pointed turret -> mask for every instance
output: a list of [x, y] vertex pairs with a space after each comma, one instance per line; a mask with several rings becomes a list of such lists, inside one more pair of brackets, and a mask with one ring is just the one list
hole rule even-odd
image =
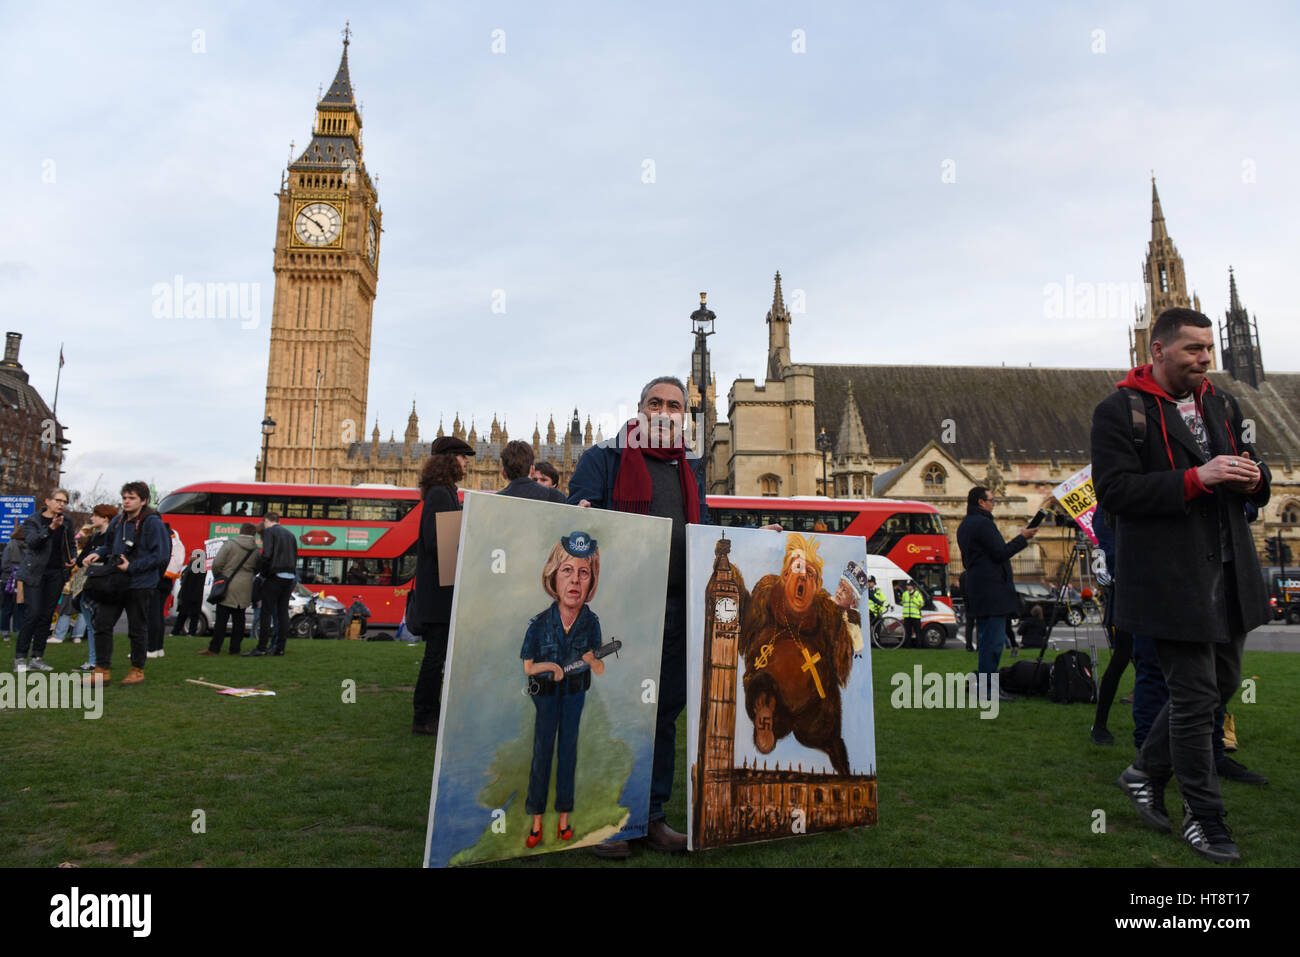
[[1160, 242], [1168, 239], [1167, 229], [1156, 185], [1156, 181], [1153, 173], [1152, 178], [1152, 197], [1151, 242]]
[[477, 433], [472, 419], [470, 429], [466, 440], [472, 448], [477, 448]]
[[324, 104], [353, 106], [355, 101], [350, 78], [348, 62], [348, 47], [350, 43], [350, 22], [345, 28], [342, 55], [338, 69], [329, 89], [319, 101]]
[[442, 418], [440, 413], [439, 425], [437, 431], [436, 438], [441, 438], [445, 437]]
[[500, 443], [501, 439], [501, 429], [495, 412], [490, 428], [490, 442], [495, 443]]
[[869, 457], [870, 451], [863, 424], [853, 390], [853, 385], [850, 381], [845, 401], [835, 451], [837, 461], [852, 457]]
[[1132, 344], [1130, 348], [1130, 366], [1139, 366], [1151, 361], [1150, 348], [1150, 329], [1160, 314], [1171, 307], [1191, 307], [1192, 303], [1188, 295], [1183, 260], [1168, 233], [1153, 173], [1152, 180], [1152, 229], [1143, 271], [1146, 294], [1144, 306], [1138, 315], [1132, 331]]
[[1258, 337], [1257, 322], [1252, 323], [1251, 318], [1241, 302], [1235, 280], [1235, 273], [1230, 265], [1229, 270], [1229, 306], [1220, 325], [1220, 349], [1222, 368], [1236, 380], [1256, 388], [1265, 380]]
[[556, 431], [553, 414], [548, 421], [547, 440], [547, 445], [554, 445], [556, 442]]
[[532, 445], [535, 458], [540, 456], [541, 442], [541, 438], [538, 424], [535, 419], [535, 427], [532, 439]]
[[415, 401], [413, 399], [412, 409], [408, 418], [408, 424], [404, 436], [405, 444], [409, 447], [418, 444], [419, 440], [418, 417], [416, 411]]
[[458, 412], [457, 411], [453, 424], [453, 429], [452, 434], [454, 438], [465, 440], [465, 430], [462, 422], [459, 418]]
[[790, 365], [790, 342], [789, 329], [791, 318], [784, 302], [780, 274], [778, 270], [775, 275], [772, 305], [767, 313], [766, 320], [769, 326], [769, 348], [767, 378], [780, 381], [784, 367]]
[[575, 406], [571, 421], [569, 433], [569, 439], [573, 445], [577, 445], [581, 443], [582, 437], [581, 425], [577, 408]]
[[303, 152], [289, 167], [291, 171], [303, 171], [327, 169], [358, 173], [362, 182], [371, 185], [362, 163], [362, 118], [357, 106], [351, 82], [348, 61], [348, 46], [350, 42], [350, 27], [344, 29], [343, 52], [335, 78], [324, 95], [318, 99], [312, 138]]
[[593, 429], [590, 416], [587, 417], [583, 438], [584, 445], [589, 446], [593, 443]]
[[502, 446], [510, 442], [507, 427], [503, 418], [500, 431], [499, 440]]

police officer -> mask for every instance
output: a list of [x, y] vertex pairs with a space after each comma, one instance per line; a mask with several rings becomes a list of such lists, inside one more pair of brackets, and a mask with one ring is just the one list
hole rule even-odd
[[868, 579], [868, 588], [867, 592], [869, 602], [870, 612], [873, 619], [879, 619], [884, 613], [887, 607], [887, 602], [884, 592], [877, 586], [875, 577], [871, 575]]
[[921, 647], [920, 634], [921, 615], [924, 602], [924, 597], [909, 578], [906, 584], [901, 600], [902, 613], [905, 632], [905, 647]]

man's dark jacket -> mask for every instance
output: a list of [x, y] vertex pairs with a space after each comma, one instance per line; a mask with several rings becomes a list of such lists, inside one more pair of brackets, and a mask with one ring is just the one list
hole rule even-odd
[[124, 555], [128, 560], [129, 590], [156, 589], [161, 574], [170, 560], [171, 552], [170, 540], [160, 516], [150, 506], [143, 506], [135, 520], [128, 519], [125, 512], [119, 512], [105, 531], [104, 543], [93, 550], [101, 562], [111, 555]]
[[[580, 458], [569, 483], [568, 504], [578, 505], [584, 498], [594, 507], [614, 509], [614, 489], [621, 460], [622, 450], [619, 445], [619, 438], [627, 433], [625, 427], [616, 435], [592, 446]], [[688, 451], [687, 460], [695, 476], [700, 509], [699, 524], [711, 524], [705, 498], [704, 479], [704, 460], [699, 457], [692, 457]]]
[[1221, 486], [1202, 492], [1195, 476], [1186, 474], [1208, 461], [1177, 410], [1176, 404], [1155, 385], [1148, 366], [1133, 371], [1123, 384], [1136, 390], [1143, 403], [1146, 422], [1144, 446], [1138, 450], [1129, 395], [1118, 389], [1095, 407], [1091, 435], [1093, 479], [1101, 506], [1107, 510], [1115, 530], [1115, 626], [1136, 635], [1173, 640], [1228, 642], [1229, 636], [1219, 523], [1228, 529], [1233, 559], [1228, 566], [1235, 578], [1241, 618], [1246, 632], [1271, 619], [1267, 592], [1244, 510], [1247, 500], [1262, 508], [1269, 501], [1271, 474], [1251, 444], [1243, 441], [1241, 412], [1234, 399], [1205, 380], [1198, 395], [1212, 455], [1250, 453], [1262, 471], [1261, 483], [1249, 497]]
[[430, 488], [424, 500], [417, 546], [417, 561], [414, 585], [416, 592], [416, 608], [419, 618], [417, 634], [422, 634], [428, 624], [445, 624], [450, 622], [453, 586], [440, 586], [437, 557], [438, 552], [436, 518], [438, 512], [460, 511], [461, 506], [456, 491], [445, 486], [435, 485]]
[[525, 476], [511, 480], [504, 489], [498, 490], [497, 495], [552, 502], [562, 504], [566, 502], [564, 494], [555, 488], [545, 486]]
[[1019, 614], [1020, 601], [1014, 585], [1010, 559], [1027, 545], [1027, 539], [1017, 533], [1009, 543], [1002, 538], [991, 513], [981, 509], [968, 514], [960, 524], [956, 535], [965, 571], [964, 589], [967, 615], [976, 618], [1012, 616]]
[[291, 531], [277, 524], [264, 528], [262, 535], [262, 555], [259, 571], [263, 578], [273, 577], [282, 572], [297, 574], [297, 539]]

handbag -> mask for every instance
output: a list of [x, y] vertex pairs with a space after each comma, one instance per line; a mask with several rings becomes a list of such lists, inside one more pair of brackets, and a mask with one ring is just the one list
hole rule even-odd
[[129, 587], [130, 579], [129, 573], [101, 562], [96, 562], [87, 567], [83, 591], [94, 601], [108, 604], [119, 603]]
[[226, 598], [230, 581], [235, 577], [251, 555], [257, 549], [248, 549], [231, 574], [215, 578], [209, 591], [209, 595], [206, 601], [211, 604], [216, 605]]

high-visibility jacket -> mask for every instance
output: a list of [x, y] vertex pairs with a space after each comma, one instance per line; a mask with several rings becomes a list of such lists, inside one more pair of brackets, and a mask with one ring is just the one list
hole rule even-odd
[[925, 600], [919, 589], [903, 590], [900, 602], [904, 618], [921, 618], [922, 610]]
[[883, 592], [879, 587], [875, 587], [868, 595], [870, 612], [873, 616], [878, 617], [883, 614], [887, 606], [887, 602]]

